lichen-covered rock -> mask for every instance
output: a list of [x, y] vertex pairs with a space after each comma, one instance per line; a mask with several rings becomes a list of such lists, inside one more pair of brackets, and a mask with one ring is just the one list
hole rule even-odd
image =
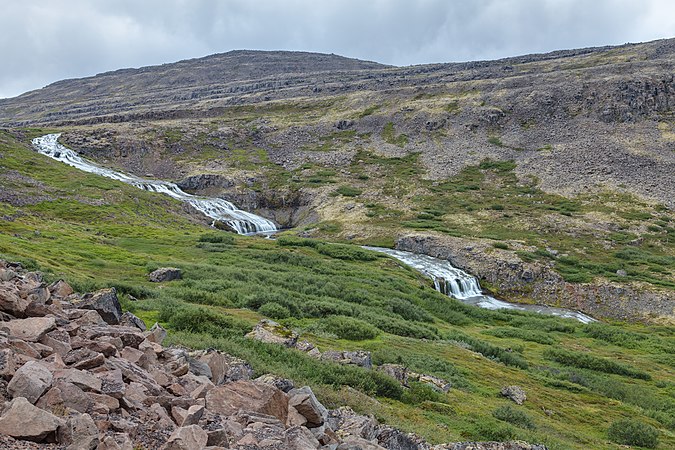
[[179, 279], [182, 277], [182, 273], [180, 269], [176, 268], [171, 268], [167, 267], [157, 269], [149, 274], [148, 277], [149, 281], [154, 282], [164, 282]]
[[523, 404], [527, 398], [525, 391], [521, 387], [514, 385], [510, 386], [506, 386], [501, 389], [501, 395], [502, 395], [510, 399], [519, 405]]
[[277, 322], [267, 319], [263, 319], [257, 324], [251, 332], [246, 335], [246, 337], [268, 343], [280, 344], [289, 347], [294, 347], [298, 339], [298, 334], [284, 327]]

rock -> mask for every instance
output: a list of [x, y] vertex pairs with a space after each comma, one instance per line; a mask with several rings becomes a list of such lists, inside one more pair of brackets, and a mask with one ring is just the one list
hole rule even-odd
[[510, 386], [506, 386], [501, 389], [501, 395], [502, 395], [510, 399], [519, 405], [522, 405], [525, 401], [527, 397], [525, 391], [521, 387], [514, 385]]
[[126, 387], [124, 383], [122, 371], [119, 369], [112, 369], [97, 374], [97, 376], [101, 381], [101, 392], [116, 399], [121, 399], [124, 395]]
[[286, 441], [287, 447], [284, 448], [299, 450], [309, 450], [318, 449], [321, 445], [314, 435], [306, 427], [296, 426], [286, 430]]
[[326, 351], [321, 355], [321, 359], [324, 360], [336, 362], [342, 364], [356, 365], [368, 369], [372, 368], [371, 352], [359, 350], [357, 351]]
[[411, 373], [409, 377], [416, 379], [418, 382], [429, 385], [439, 392], [447, 393], [452, 388], [452, 384], [441, 378], [426, 374], [415, 374]]
[[29, 299], [20, 297], [17, 293], [3, 287], [4, 288], [0, 288], [0, 311], [10, 314], [15, 317], [25, 317], [26, 308], [31, 304]]
[[329, 411], [329, 416], [328, 420], [332, 429], [337, 430], [342, 434], [361, 437], [367, 440], [372, 440], [376, 438], [378, 433], [378, 422], [373, 418], [356, 414], [350, 407], [341, 407], [337, 409]]
[[63, 426], [59, 427], [58, 434], [58, 443], [67, 445], [66, 450], [92, 450], [96, 448], [98, 444], [98, 429], [90, 415], [85, 413], [69, 416]]
[[137, 328], [118, 325], [120, 326], [96, 326], [88, 327], [83, 334], [86, 339], [94, 341], [98, 341], [102, 337], [106, 337], [112, 340], [120, 339], [123, 346], [137, 348], [146, 339], [142, 332]]
[[395, 379], [404, 386], [408, 386], [408, 370], [405, 366], [398, 364], [382, 364], [375, 369], [378, 371], [384, 373], [390, 376]]
[[394, 450], [419, 450], [426, 449], [425, 442], [424, 440], [413, 434], [408, 434], [391, 427], [381, 427], [377, 438], [378, 444], [387, 449]]
[[94, 401], [82, 389], [71, 383], [61, 381], [57, 381], [51, 389], [40, 398], [36, 404], [39, 408], [53, 412], [55, 414], [61, 415], [70, 410], [77, 411], [82, 413], [89, 412], [94, 405]]
[[6, 380], [10, 379], [15, 373], [16, 367], [13, 352], [10, 348], [0, 349], [0, 377]]
[[206, 396], [206, 407], [211, 412], [227, 416], [235, 415], [240, 409], [271, 415], [276, 417], [283, 423], [285, 423], [288, 415], [288, 398], [285, 393], [274, 387], [266, 384], [250, 382], [251, 381], [238, 381], [222, 386], [218, 386], [210, 390]]
[[62, 380], [71, 383], [75, 385], [84, 391], [89, 392], [100, 393], [102, 388], [102, 383], [100, 379], [87, 371], [75, 369], [61, 369], [63, 370], [58, 370], [53, 373], [55, 380]]
[[212, 379], [212, 373], [210, 368], [207, 363], [191, 357], [188, 357], [187, 359], [189, 367], [189, 371], [193, 374], [197, 376], [203, 376], [209, 379]]
[[157, 323], [155, 323], [151, 328], [149, 333], [146, 335], [146, 339], [151, 342], [158, 343], [156, 344], [161, 344], [166, 337], [167, 333], [166, 330]]
[[14, 376], [9, 383], [7, 387], [8, 393], [14, 398], [23, 397], [33, 405], [40, 397], [51, 385], [53, 380], [53, 376], [50, 370], [37, 361], [29, 361], [17, 370]]
[[121, 306], [117, 297], [115, 287], [112, 288], [102, 289], [93, 293], [86, 294], [80, 299], [74, 302], [76, 307], [82, 309], [88, 309], [96, 311], [106, 323], [113, 325], [118, 324], [122, 315]]
[[52, 414], [33, 405], [23, 397], [17, 397], [7, 405], [0, 419], [0, 433], [6, 435], [11, 436], [15, 438], [29, 440], [37, 442], [48, 441], [55, 441], [57, 428], [62, 425], [62, 421]]
[[49, 292], [54, 296], [58, 298], [64, 299], [70, 295], [74, 293], [73, 289], [68, 283], [63, 280], [58, 280], [49, 285], [48, 288]]
[[628, 275], [626, 270], [620, 269], [616, 271], [616, 275], [622, 277], [626, 277]]
[[317, 400], [310, 387], [306, 386], [301, 388], [292, 390], [288, 393], [289, 397], [289, 405], [293, 407], [303, 416], [307, 419], [306, 426], [309, 428], [313, 428], [321, 426], [326, 421], [328, 413], [326, 408]]
[[181, 427], [177, 429], [172, 433], [163, 449], [168, 450], [202, 450], [206, 445], [208, 440], [208, 436], [206, 431], [196, 425], [193, 425], [185, 427]]
[[5, 282], [10, 281], [14, 279], [18, 276], [16, 272], [14, 270], [6, 268], [0, 268], [0, 281]]
[[137, 328], [141, 331], [146, 331], [147, 328], [144, 322], [139, 318], [130, 312], [128, 311], [123, 313], [120, 319], [120, 325], [126, 326], [128, 327]]
[[102, 365], [105, 361], [105, 357], [102, 353], [96, 352], [87, 348], [81, 348], [79, 349], [73, 350], [64, 356], [63, 359], [64, 363], [76, 369], [91, 369]]
[[150, 273], [148, 277], [149, 281], [154, 282], [163, 282], [181, 279], [182, 273], [180, 269], [176, 268], [170, 268], [160, 268]]
[[256, 382], [268, 384], [272, 385], [286, 393], [295, 388], [293, 380], [283, 378], [270, 374], [265, 374], [255, 379]]
[[9, 329], [9, 335], [29, 342], [37, 342], [47, 333], [56, 327], [56, 320], [51, 317], [31, 317], [31, 318], [11, 320], [2, 324], [2, 327]]
[[180, 425], [182, 427], [193, 425], [197, 425], [203, 414], [205, 409], [204, 406], [198, 405], [193, 405], [188, 409], [182, 422]]
[[47, 333], [41, 338], [39, 342], [50, 347], [57, 353], [62, 357], [64, 356], [72, 350], [70, 343], [70, 335], [65, 331], [60, 329], [56, 329]]
[[388, 450], [383, 447], [369, 440], [360, 437], [354, 436], [348, 436], [343, 439], [343, 444], [342, 444], [336, 448], [340, 450], [346, 449], [353, 450]]
[[278, 323], [268, 319], [263, 319], [257, 324], [251, 332], [246, 335], [246, 337], [268, 343], [280, 344], [289, 347], [294, 347], [298, 339], [298, 335], [292, 331], [284, 327]]

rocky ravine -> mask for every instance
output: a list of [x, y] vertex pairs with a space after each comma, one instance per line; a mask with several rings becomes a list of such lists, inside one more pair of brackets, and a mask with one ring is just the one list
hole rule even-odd
[[675, 294], [668, 291], [657, 291], [652, 288], [642, 288], [638, 285], [621, 285], [609, 282], [579, 283], [568, 283], [550, 267], [541, 263], [528, 263], [523, 261], [511, 251], [495, 249], [488, 243], [447, 236], [443, 237], [421, 234], [403, 236], [397, 242], [396, 249], [418, 253], [449, 260], [452, 265], [466, 271], [497, 288], [501, 296], [510, 301], [534, 301], [541, 304], [575, 309], [596, 317], [633, 321], [643, 321], [668, 324], [675, 322]]
[[[129, 312], [123, 314], [114, 289], [105, 289], [85, 295], [76, 294], [66, 282], [58, 281], [46, 286], [38, 272], [24, 272], [19, 264], [0, 261], [0, 391], [5, 401], [0, 417], [0, 448], [23, 449], [38, 448], [104, 450], [123, 449], [212, 450], [229, 448], [242, 450], [271, 449], [375, 450], [380, 449], [421, 450], [465, 449], [544, 450], [543, 446], [520, 443], [457, 443], [431, 446], [419, 438], [379, 424], [373, 418], [355, 414], [350, 408], [327, 410], [316, 398], [308, 386], [296, 388], [292, 382], [268, 374], [252, 380], [253, 371], [246, 362], [212, 349], [194, 351], [161, 345], [167, 331], [156, 324], [148, 331], [142, 321]], [[258, 326], [251, 337], [264, 333], [264, 327]]]

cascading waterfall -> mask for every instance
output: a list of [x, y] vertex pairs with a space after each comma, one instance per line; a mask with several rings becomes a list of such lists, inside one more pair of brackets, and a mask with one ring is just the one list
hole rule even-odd
[[397, 259], [432, 279], [436, 290], [446, 295], [456, 298], [462, 302], [489, 309], [512, 309], [537, 312], [537, 313], [575, 319], [583, 323], [597, 322], [593, 318], [580, 312], [561, 308], [539, 305], [516, 304], [496, 299], [490, 296], [483, 295], [477, 279], [471, 275], [451, 265], [449, 261], [422, 254], [384, 248], [364, 246], [365, 249], [384, 253]]
[[97, 174], [129, 184], [146, 191], [162, 193], [189, 204], [202, 213], [216, 221], [223, 221], [240, 234], [246, 234], [267, 233], [277, 231], [277, 227], [272, 221], [248, 212], [237, 209], [235, 205], [223, 199], [195, 196], [182, 191], [176, 184], [168, 182], [141, 178], [101, 167], [81, 157], [74, 151], [58, 143], [59, 134], [51, 134], [33, 139], [32, 143], [38, 152], [86, 172]]

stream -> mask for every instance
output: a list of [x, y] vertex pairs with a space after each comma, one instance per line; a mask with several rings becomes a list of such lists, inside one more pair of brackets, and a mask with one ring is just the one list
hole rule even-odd
[[[273, 221], [239, 209], [233, 204], [223, 199], [199, 196], [186, 193], [173, 183], [159, 180], [146, 179], [105, 168], [83, 158], [74, 151], [57, 142], [60, 134], [50, 134], [33, 139], [33, 146], [40, 153], [86, 172], [93, 173], [129, 184], [146, 191], [162, 193], [189, 204], [213, 220], [225, 222], [238, 233], [246, 235], [259, 234], [270, 234], [279, 230]], [[384, 248], [365, 246], [366, 249], [386, 254], [397, 259], [432, 279], [437, 291], [466, 303], [488, 309], [511, 309], [536, 312], [542, 314], [575, 319], [584, 323], [596, 322], [596, 320], [580, 312], [548, 306], [509, 303], [483, 294], [477, 279], [469, 274], [451, 265], [449, 261], [431, 257], [426, 255]]]

